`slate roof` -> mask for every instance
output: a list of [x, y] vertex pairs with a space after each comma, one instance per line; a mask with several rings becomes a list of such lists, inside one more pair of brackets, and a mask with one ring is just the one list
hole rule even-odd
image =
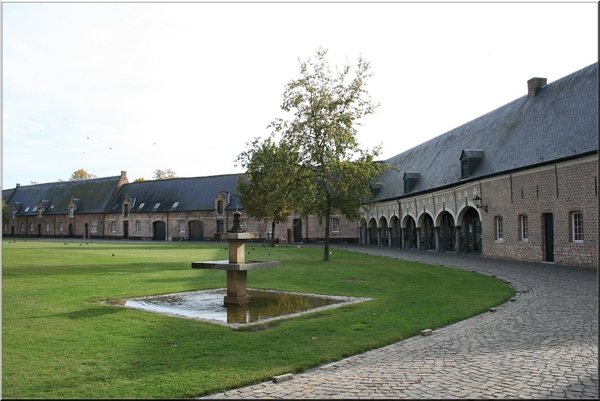
[[[35, 216], [37, 212], [33, 210], [39, 204], [40, 200], [48, 201], [49, 206], [55, 206], [50, 210], [44, 211], [44, 215], [68, 214], [68, 206], [71, 198], [79, 199], [79, 206], [75, 213], [77, 214], [88, 213], [102, 213], [108, 203], [116, 188], [122, 176], [115, 176], [113, 177], [97, 178], [85, 180], [73, 181], [65, 181], [24, 186], [24, 185], [15, 188], [8, 204], [10, 210], [15, 202], [21, 203], [21, 207], [15, 216]], [[25, 211], [29, 206], [29, 211]]]
[[[382, 187], [374, 199], [378, 201], [412, 195], [461, 182], [460, 158], [464, 150], [483, 150], [483, 157], [470, 176], [462, 181], [475, 179], [583, 155], [598, 152], [598, 62], [542, 87], [535, 97], [529, 99], [526, 95], [454, 129], [387, 160], [397, 171], [389, 170], [380, 177]], [[403, 176], [406, 171], [421, 173], [409, 193], [404, 194]]]
[[[221, 190], [229, 193], [230, 198], [226, 209], [242, 209], [241, 203], [235, 195], [239, 174], [231, 174], [205, 177], [179, 178], [152, 181], [136, 182], [123, 185], [115, 198], [108, 206], [106, 212], [111, 213], [121, 213], [124, 199], [128, 195], [134, 203], [130, 209], [130, 213], [149, 212], [188, 211], [215, 210], [215, 199]], [[175, 202], [179, 202], [174, 208]], [[155, 209], [157, 202], [159, 206]]]
[[2, 191], [2, 199], [8, 204], [9, 204], [9, 200], [13, 193], [14, 193], [15, 189], [14, 188], [12, 189], [7, 189]]

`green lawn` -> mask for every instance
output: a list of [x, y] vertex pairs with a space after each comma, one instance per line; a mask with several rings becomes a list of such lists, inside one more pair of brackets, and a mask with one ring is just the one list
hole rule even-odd
[[192, 261], [228, 259], [227, 244], [161, 243], [135, 242], [112, 243], [52, 242], [8, 238], [2, 244], [2, 398], [184, 398], [201, 396], [264, 381], [275, 375], [298, 372], [417, 335], [425, 328], [435, 329], [483, 312], [511, 298], [514, 290], [502, 281], [473, 272], [350, 252], [333, 250], [330, 262], [322, 261], [322, 248], [287, 246], [271, 248], [249, 243], [245, 245], [251, 259], [280, 260], [280, 268], [248, 271], [248, 287], [346, 296], [369, 297], [374, 300], [237, 330], [216, 324], [101, 304], [101, 300], [226, 287], [225, 272], [190, 268]]

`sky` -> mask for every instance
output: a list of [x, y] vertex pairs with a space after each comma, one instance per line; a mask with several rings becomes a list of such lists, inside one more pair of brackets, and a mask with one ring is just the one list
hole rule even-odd
[[243, 173], [234, 160], [254, 137], [267, 138], [271, 132], [267, 127], [276, 117], [293, 118], [280, 110], [285, 84], [299, 76], [299, 60], [313, 59], [318, 48], [327, 49], [330, 66], [356, 65], [359, 55], [370, 63], [372, 75], [365, 86], [373, 100], [381, 104], [374, 114], [363, 117], [357, 140], [363, 150], [383, 146], [378, 160], [388, 159], [525, 95], [529, 78], [542, 77], [552, 82], [598, 61], [598, 3], [575, 3], [325, 3], [253, 2], [221, 3], [84, 3], [16, 3], [2, 3], [2, 189], [68, 179], [79, 168], [99, 177], [117, 176], [126, 171], [130, 182], [139, 178], [152, 179], [156, 169], [172, 169], [178, 178]]

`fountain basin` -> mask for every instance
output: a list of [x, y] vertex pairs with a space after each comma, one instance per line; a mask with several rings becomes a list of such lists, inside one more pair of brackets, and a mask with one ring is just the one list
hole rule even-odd
[[222, 289], [201, 290], [124, 299], [111, 299], [99, 303], [113, 306], [129, 308], [167, 315], [173, 317], [194, 319], [236, 328], [276, 320], [300, 316], [308, 313], [321, 312], [327, 310], [371, 300], [371, 298], [354, 297], [279, 291], [275, 290], [248, 289], [254, 301], [245, 305], [223, 304], [222, 300], [226, 290]]
[[215, 261], [192, 262], [192, 268], [209, 269], [221, 270], [236, 271], [242, 271], [258, 269], [265, 268], [272, 268], [281, 266], [279, 261], [264, 261], [260, 260], [254, 261], [249, 260], [242, 263], [234, 263], [227, 260], [213, 260]]

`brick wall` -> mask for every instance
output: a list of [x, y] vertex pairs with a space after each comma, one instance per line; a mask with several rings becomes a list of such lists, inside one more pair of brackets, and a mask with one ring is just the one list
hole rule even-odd
[[[425, 220], [430, 218], [439, 231], [444, 213], [449, 213], [464, 233], [464, 216], [475, 212], [481, 221], [482, 256], [487, 257], [534, 262], [543, 262], [551, 259], [558, 264], [598, 267], [598, 203], [597, 190], [598, 170], [597, 155], [577, 159], [458, 185], [453, 188], [401, 199], [379, 203], [369, 211], [364, 211], [360, 231], [362, 244], [385, 246], [400, 246], [400, 240], [394, 237], [393, 222], [398, 219], [402, 228], [406, 228], [412, 219], [422, 233]], [[546, 247], [545, 214], [553, 214], [553, 240], [554, 251], [549, 259]], [[575, 211], [583, 215], [583, 242], [573, 241], [572, 215]], [[503, 220], [503, 239], [496, 238], [496, 220], [499, 216]], [[488, 210], [476, 209], [472, 199], [477, 195], [482, 198], [482, 203]], [[523, 238], [521, 227], [522, 216], [527, 216], [527, 238]], [[388, 231], [382, 232], [387, 225]], [[386, 240], [392, 235], [391, 241]]]

